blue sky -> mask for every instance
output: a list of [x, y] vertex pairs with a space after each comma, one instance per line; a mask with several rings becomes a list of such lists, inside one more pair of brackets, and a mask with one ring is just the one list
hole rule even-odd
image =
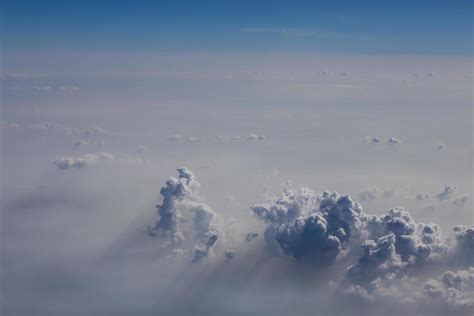
[[290, 1], [136, 1], [129, 3], [123, 1], [6, 1], [3, 5], [3, 24], [2, 31], [4, 50], [116, 50], [186, 52], [313, 52], [379, 54], [446, 54], [469, 55], [472, 51], [472, 1], [356, 1], [314, 1], [310, 2]]

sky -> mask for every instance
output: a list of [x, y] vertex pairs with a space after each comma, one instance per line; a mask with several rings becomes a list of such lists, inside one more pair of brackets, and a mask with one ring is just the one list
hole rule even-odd
[[0, 314], [5, 315], [332, 315], [471, 315], [474, 310], [474, 229], [473, 222], [472, 1], [236, 1], [1, 1], [0, 222]]

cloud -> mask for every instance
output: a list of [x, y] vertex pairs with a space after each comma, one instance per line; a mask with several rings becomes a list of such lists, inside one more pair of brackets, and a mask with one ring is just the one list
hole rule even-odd
[[374, 188], [370, 188], [363, 191], [358, 194], [359, 198], [363, 201], [367, 201], [366, 202], [375, 200], [379, 198], [381, 193], [382, 198], [388, 199], [392, 198], [398, 191], [398, 190], [394, 188], [382, 190], [375, 187]]
[[43, 74], [39, 74], [23, 73], [4, 73], [0, 74], [0, 79], [14, 79], [18, 80], [25, 79], [40, 79], [47, 78], [47, 75]]
[[234, 260], [235, 254], [236, 253], [232, 250], [226, 250], [224, 254], [225, 256], [226, 263], [229, 263], [233, 258]]
[[371, 144], [377, 144], [382, 143], [382, 139], [379, 137], [365, 137], [364, 140], [365, 142], [369, 142]]
[[82, 132], [83, 135], [87, 137], [97, 137], [106, 135], [110, 134], [109, 132], [100, 127], [93, 127], [95, 128], [88, 129]]
[[63, 170], [75, 169], [79, 169], [105, 161], [114, 161], [128, 163], [140, 163], [141, 159], [136, 157], [130, 156], [126, 154], [114, 153], [99, 152], [94, 154], [88, 154], [81, 157], [69, 157], [63, 156], [56, 159], [53, 163], [58, 169]]
[[201, 260], [209, 256], [212, 252], [212, 250], [216, 243], [219, 237], [218, 233], [214, 231], [207, 231], [205, 235], [207, 238], [205, 242], [203, 244], [199, 245], [195, 245], [194, 250], [194, 255], [193, 262], [196, 262]]
[[387, 142], [387, 144], [391, 145], [400, 144], [402, 141], [399, 139], [394, 137], [390, 137], [386, 142]]
[[456, 198], [451, 202], [455, 205], [458, 206], [463, 206], [468, 202], [469, 198], [467, 195], [463, 195], [465, 196], [461, 196]]
[[33, 89], [31, 90], [39, 92], [44, 92], [51, 91], [53, 88], [50, 86], [35, 86], [31, 88]]
[[259, 234], [255, 232], [250, 232], [245, 235], [245, 239], [247, 242], [251, 242], [259, 236]]
[[440, 201], [443, 201], [451, 199], [455, 194], [457, 189], [456, 188], [456, 187], [452, 185], [447, 184], [443, 187], [445, 188], [440, 192], [436, 194], [435, 193], [435, 197]]
[[265, 140], [266, 137], [264, 135], [250, 134], [247, 138], [248, 141], [261, 141]]
[[366, 201], [371, 201], [377, 199], [379, 190], [376, 188], [371, 188], [373, 189], [368, 189], [359, 193], [359, 196], [361, 200]]
[[98, 153], [96, 154], [89, 154], [82, 157], [76, 157], [78, 158], [70, 157], [61, 157], [54, 161], [54, 165], [58, 168], [62, 170], [74, 169], [78, 169], [83, 168], [89, 165], [94, 164], [100, 161], [107, 160], [114, 160], [114, 155], [107, 153]]
[[179, 243], [184, 241], [188, 238], [197, 242], [194, 246], [194, 261], [197, 261], [208, 256], [217, 241], [219, 237], [219, 229], [216, 219], [217, 215], [203, 200], [199, 195], [199, 190], [200, 184], [196, 179], [193, 173], [186, 168], [178, 168], [178, 178], [170, 177], [160, 191], [162, 198], [162, 202], [157, 207], [158, 219], [153, 227], [149, 227], [148, 232], [148, 236], [155, 237], [164, 238], [174, 243]]
[[266, 205], [254, 205], [252, 209], [255, 215], [267, 223], [268, 225], [265, 231], [265, 239], [270, 246], [278, 248], [285, 254], [293, 257], [300, 261], [304, 261], [319, 265], [327, 265], [332, 263], [347, 245], [354, 234], [357, 235], [362, 209], [360, 205], [352, 200], [347, 196], [340, 196], [336, 193], [325, 192], [320, 196], [315, 195], [313, 191], [302, 187], [299, 191], [286, 190], [283, 195]]
[[370, 137], [369, 136], [364, 138], [364, 142], [372, 144], [380, 144], [384, 143], [388, 145], [394, 145], [402, 143], [403, 142], [399, 139], [395, 137], [390, 137], [386, 140], [385, 141], [380, 137], [376, 136], [372, 137]]

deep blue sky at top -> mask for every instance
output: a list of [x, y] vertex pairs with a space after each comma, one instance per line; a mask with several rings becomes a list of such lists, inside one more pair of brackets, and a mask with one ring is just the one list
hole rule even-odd
[[76, 0], [50, 1], [3, 0], [1, 34], [4, 51], [71, 50], [128, 50], [148, 52], [312, 52], [354, 54], [443, 54], [470, 55], [472, 51], [472, 24], [473, 16], [471, 0], [439, 1], [435, 0], [359, 1], [170, 1], [114, 1], [110, 0], [80, 1]]

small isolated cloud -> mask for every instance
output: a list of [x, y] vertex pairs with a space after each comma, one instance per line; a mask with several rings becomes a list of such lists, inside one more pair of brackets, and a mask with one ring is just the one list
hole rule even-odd
[[379, 191], [377, 188], [371, 188], [373, 189], [368, 189], [363, 191], [359, 193], [359, 197], [364, 201], [371, 201], [377, 199]]
[[81, 90], [80, 89], [80, 87], [74, 86], [59, 86], [57, 89], [61, 91], [69, 92], [73, 92]]
[[250, 232], [245, 235], [245, 239], [247, 242], [251, 242], [258, 237], [259, 234], [255, 232]]
[[378, 144], [383, 142], [381, 138], [376, 136], [377, 137], [366, 137], [364, 138], [364, 142], [367, 142], [371, 144]]
[[170, 142], [175, 142], [194, 143], [203, 143], [207, 141], [204, 138], [192, 136], [188, 136], [188, 137], [178, 134], [172, 134], [164, 139]]
[[209, 256], [219, 237], [218, 233], [214, 231], [210, 231], [205, 233], [206, 237], [207, 237], [206, 241], [202, 244], [198, 245], [195, 245], [194, 250], [194, 255], [193, 262], [196, 262], [205, 258]]
[[264, 135], [250, 134], [247, 138], [248, 141], [264, 141], [266, 137]]
[[27, 79], [42, 79], [47, 78], [47, 75], [43, 74], [39, 74], [23, 73], [4, 73], [0, 74], [0, 79], [14, 79], [18, 80]]
[[233, 259], [234, 259], [235, 255], [235, 252], [232, 250], [226, 250], [224, 254], [225, 256], [225, 262], [228, 263]]
[[99, 152], [101, 153], [89, 154], [85, 155], [81, 157], [65, 157], [67, 156], [60, 157], [53, 162], [53, 163], [58, 169], [62, 170], [77, 169], [81, 169], [88, 166], [96, 164], [100, 162], [109, 161], [114, 161], [128, 163], [140, 163], [142, 159], [125, 154], [117, 153], [113, 153]]
[[171, 135], [167, 137], [166, 136], [166, 140], [171, 141], [169, 142], [174, 142], [182, 140], [185, 137], [179, 134], [173, 134], [175, 135]]
[[443, 201], [451, 199], [455, 194], [457, 189], [456, 188], [456, 187], [452, 185], [447, 184], [443, 187], [445, 188], [440, 192], [436, 194], [435, 193], [435, 197], [440, 201]]
[[88, 141], [80, 139], [80, 140], [75, 141], [74, 144], [76, 147], [80, 147], [86, 145], [90, 145], [103, 146], [104, 144], [104, 142], [102, 141]]
[[398, 144], [402, 142], [400, 139], [394, 137], [390, 137], [386, 142], [387, 144], [392, 145]]
[[148, 148], [144, 146], [140, 146], [134, 151], [137, 153], [142, 153], [146, 151], [147, 149]]
[[35, 86], [31, 88], [33, 89], [31, 90], [39, 92], [45, 92], [53, 90], [51, 86]]
[[468, 202], [469, 198], [467, 195], [463, 195], [465, 196], [461, 196], [456, 198], [451, 202], [456, 206], [463, 206]]
[[225, 143], [233, 142], [238, 141], [242, 138], [239, 136], [217, 136], [217, 139], [222, 142]]
[[98, 162], [105, 160], [113, 160], [114, 156], [110, 154], [106, 153], [99, 153], [95, 154], [91, 154], [80, 157], [75, 158], [71, 157], [61, 157], [54, 161], [54, 165], [58, 168], [62, 170], [75, 169], [79, 169]]
[[110, 134], [109, 132], [102, 128], [98, 127], [93, 127], [95, 128], [88, 129], [83, 131], [82, 134], [87, 137], [97, 137], [106, 135]]
[[186, 141], [189, 143], [202, 143], [206, 142], [206, 140], [200, 137], [195, 137], [189, 136], [191, 137], [188, 137]]
[[383, 194], [384, 198], [388, 198], [387, 199], [391, 198], [397, 193], [397, 189], [395, 189], [391, 188], [393, 189], [388, 189], [384, 190]]
[[421, 201], [426, 200], [430, 198], [430, 195], [422, 192], [420, 192], [420, 194], [419, 192], [415, 198], [416, 200]]
[[366, 201], [372, 201], [377, 199], [380, 197], [384, 197], [382, 198], [388, 199], [392, 198], [397, 192], [397, 189], [393, 188], [386, 189], [384, 190], [373, 187], [375, 188], [369, 188], [365, 190], [360, 192], [358, 195], [361, 200]]

